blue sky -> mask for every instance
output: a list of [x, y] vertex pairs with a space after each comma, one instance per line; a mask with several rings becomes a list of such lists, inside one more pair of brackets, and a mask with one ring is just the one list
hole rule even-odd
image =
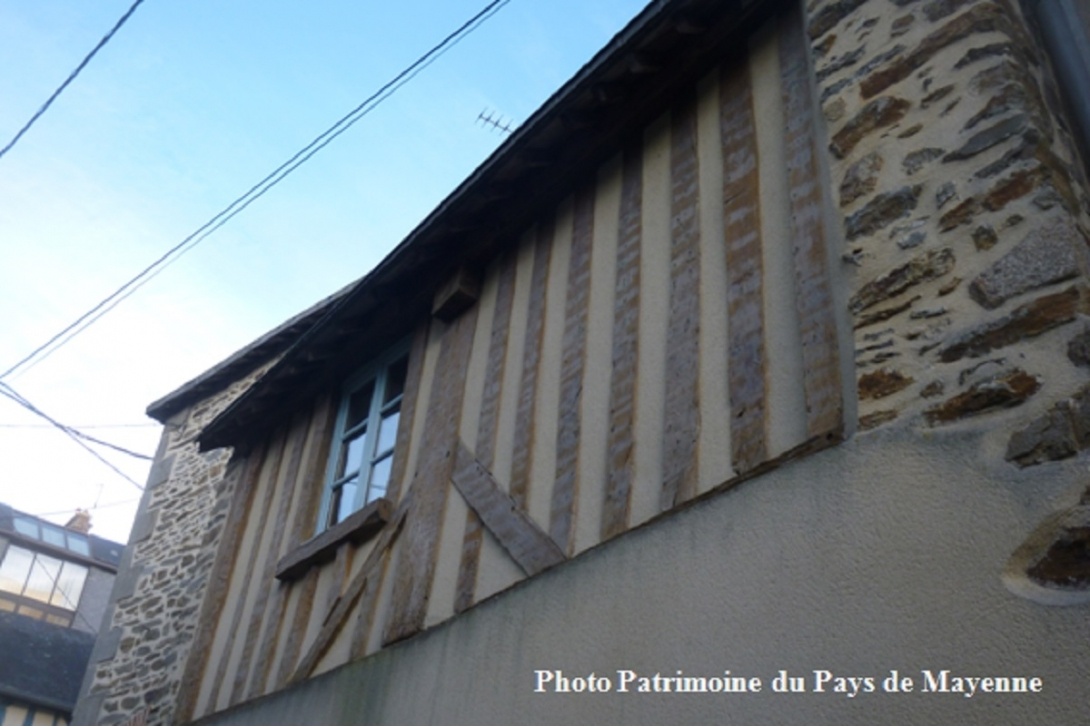
[[[176, 244], [487, 4], [485, 0], [403, 0], [397, 3], [337, 0], [148, 0], [0, 163], [0, 307], [4, 323], [0, 346], [2, 372]], [[480, 27], [279, 185], [56, 353], [4, 380], [36, 405], [63, 422], [141, 452], [153, 454], [160, 432], [143, 413], [148, 405], [295, 313], [366, 273], [505, 138], [476, 122], [482, 110], [521, 123], [644, 6], [643, 0], [512, 0]], [[6, 398], [0, 400], [1, 501], [61, 523], [77, 507], [93, 507], [94, 533], [125, 541], [140, 491]], [[127, 9], [132, 1], [0, 0], [0, 146], [5, 145]], [[103, 450], [103, 454], [139, 483], [146, 478], [147, 463]]]

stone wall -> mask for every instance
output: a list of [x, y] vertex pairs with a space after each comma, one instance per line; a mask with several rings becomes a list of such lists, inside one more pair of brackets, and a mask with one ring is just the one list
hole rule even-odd
[[896, 420], [913, 420], [921, 427], [939, 429], [977, 420], [1007, 440], [1006, 457], [1021, 466], [1070, 455], [1089, 444], [1066, 415], [1087, 396], [1079, 366], [1088, 365], [1084, 327], [1088, 196], [1085, 176], [1063, 117], [1049, 65], [1019, 8], [1007, 0], [821, 0], [810, 4], [809, 30], [821, 102], [830, 133], [831, 169], [846, 236], [845, 264], [856, 266], [850, 308], [855, 328], [860, 424], [863, 431]]
[[[830, 129], [830, 164], [846, 235], [845, 265], [856, 266], [849, 308], [854, 321], [860, 429], [866, 431], [899, 422], [930, 437], [966, 430], [983, 431], [985, 459], [1021, 469], [1073, 457], [1090, 446], [1090, 330], [1086, 316], [1090, 198], [1086, 178], [1047, 57], [1021, 9], [1011, 0], [818, 0], [810, 3], [808, 27], [823, 113]], [[1012, 556], [1002, 580], [1016, 594], [1047, 604], [1073, 604], [1090, 600], [1090, 572], [1081, 553], [1090, 547], [1090, 511], [1084, 502], [1045, 519]]]
[[77, 724], [173, 724], [173, 710], [198, 621], [207, 583], [235, 485], [224, 477], [231, 450], [222, 449], [200, 454], [195, 441], [201, 429], [241, 394], [267, 369], [268, 363], [226, 389], [171, 417], [166, 423], [155, 460], [111, 597], [111, 604], [98, 639], [73, 718]]

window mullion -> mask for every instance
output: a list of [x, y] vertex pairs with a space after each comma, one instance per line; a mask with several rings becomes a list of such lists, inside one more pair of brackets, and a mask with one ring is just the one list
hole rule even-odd
[[363, 460], [360, 470], [360, 485], [357, 491], [356, 509], [360, 508], [368, 501], [371, 487], [371, 479], [378, 436], [378, 431], [381, 425], [381, 413], [387, 377], [387, 366], [383, 365], [376, 374], [374, 391], [368, 414], [369, 425], [367, 431], [364, 446]]

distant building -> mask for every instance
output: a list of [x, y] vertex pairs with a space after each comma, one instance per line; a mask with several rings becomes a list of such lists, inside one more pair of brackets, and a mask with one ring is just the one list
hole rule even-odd
[[67, 724], [106, 608], [124, 545], [89, 534], [89, 516], [81, 511], [63, 527], [0, 504], [0, 724]]

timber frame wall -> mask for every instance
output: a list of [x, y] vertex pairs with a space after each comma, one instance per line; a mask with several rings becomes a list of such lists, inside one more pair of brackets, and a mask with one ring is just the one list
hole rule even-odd
[[680, 102], [645, 129], [642, 137], [581, 181], [557, 207], [548, 210], [485, 269], [478, 302], [447, 324], [434, 318], [415, 332], [386, 525], [377, 538], [340, 547], [332, 560], [286, 582], [277, 580], [277, 564], [313, 534], [337, 401], [328, 393], [232, 464], [240, 478], [200, 634], [182, 697], [182, 718], [208, 714], [284, 687], [413, 635], [520, 581], [705, 493], [727, 487], [780, 461], [837, 442], [843, 435], [842, 321], [837, 321], [815, 133], [815, 109], [799, 17], [774, 17], [717, 68], [691, 81]]

